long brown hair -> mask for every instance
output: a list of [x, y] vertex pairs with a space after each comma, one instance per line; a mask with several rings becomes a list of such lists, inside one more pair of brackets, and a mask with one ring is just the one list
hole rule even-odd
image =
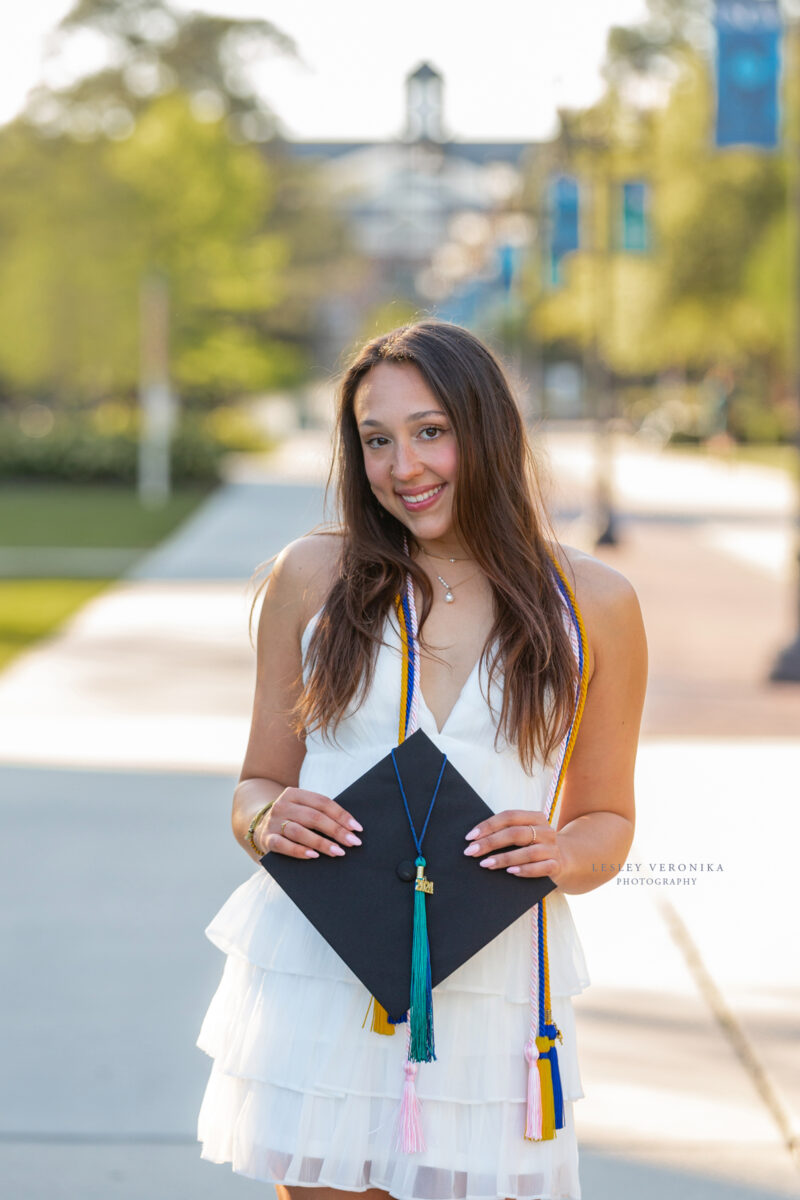
[[452, 518], [459, 538], [490, 582], [494, 601], [494, 623], [482, 655], [490, 684], [499, 670], [505, 674], [498, 728], [516, 748], [525, 770], [530, 772], [537, 758], [548, 759], [568, 727], [574, 704], [577, 668], [566, 630], [545, 530], [553, 540], [542, 504], [531, 448], [511, 388], [497, 359], [479, 339], [459, 326], [428, 320], [394, 330], [367, 343], [349, 364], [340, 386], [334, 451], [328, 485], [336, 478], [341, 540], [339, 566], [307, 648], [307, 678], [292, 714], [297, 732], [319, 730], [330, 739], [351, 702], [362, 703], [371, 685], [378, 647], [382, 642], [386, 617], [409, 572], [424, 599], [419, 621], [421, 645], [429, 650], [422, 631], [434, 597], [428, 577], [411, 556], [417, 544], [412, 532], [378, 503], [369, 486], [354, 409], [357, 390], [371, 368], [382, 362], [410, 364], [417, 369], [446, 412], [454, 431], [458, 454]]

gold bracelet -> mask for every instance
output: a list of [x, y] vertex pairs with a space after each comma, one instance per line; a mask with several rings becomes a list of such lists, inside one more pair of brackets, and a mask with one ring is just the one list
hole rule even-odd
[[277, 797], [263, 806], [254, 816], [249, 826], [247, 834], [247, 840], [255, 852], [262, 858], [264, 854], [255, 842], [255, 831], [263, 817], [271, 810], [277, 799]]

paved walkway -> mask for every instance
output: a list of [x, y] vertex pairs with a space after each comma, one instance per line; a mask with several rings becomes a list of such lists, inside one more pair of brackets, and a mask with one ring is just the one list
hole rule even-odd
[[[198, 1161], [193, 1126], [208, 1066], [193, 1041], [220, 970], [220, 956], [202, 939], [202, 926], [251, 867], [228, 834], [230, 796], [247, 736], [254, 663], [246, 628], [252, 568], [319, 520], [324, 439], [307, 434], [286, 446], [265, 479], [262, 465], [240, 459], [230, 484], [124, 581], [91, 603], [60, 635], [25, 655], [0, 676], [0, 842], [7, 851], [0, 887], [6, 975], [0, 994], [0, 1056], [8, 1086], [0, 1097], [0, 1172], [14, 1200], [256, 1196], [256, 1185]], [[763, 683], [772, 654], [790, 634], [787, 571], [742, 550], [729, 531], [748, 526], [749, 504], [766, 526], [784, 538], [789, 499], [783, 482], [745, 472], [731, 490], [724, 465], [712, 463], [704, 487], [737, 500], [734, 508], [673, 503], [674, 477], [659, 459], [659, 475], [639, 469], [635, 484], [646, 497], [648, 478], [659, 483], [650, 507], [625, 492], [624, 542], [606, 553], [638, 586], [648, 626], [653, 669], [638, 775], [639, 823], [627, 879], [572, 901], [595, 985], [578, 1002], [585, 1099], [578, 1105], [586, 1200], [627, 1197], [751, 1200], [800, 1194], [785, 1137], [800, 1132], [800, 979], [787, 944], [798, 825], [796, 780], [800, 775], [800, 689]], [[585, 498], [587, 466], [578, 442], [550, 439], [551, 458], [565, 487], [561, 532], [581, 533], [574, 506]]]

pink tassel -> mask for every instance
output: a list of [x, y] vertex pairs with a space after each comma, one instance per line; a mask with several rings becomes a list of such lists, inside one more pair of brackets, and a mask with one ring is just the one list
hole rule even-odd
[[397, 1126], [396, 1149], [411, 1154], [426, 1150], [421, 1123], [421, 1106], [416, 1093], [415, 1083], [418, 1067], [416, 1063], [405, 1061], [405, 1081]]
[[525, 1138], [529, 1140], [542, 1140], [543, 1115], [540, 1075], [537, 1064], [539, 1054], [535, 1043], [532, 1039], [525, 1047], [525, 1056], [528, 1066], [527, 1106]]

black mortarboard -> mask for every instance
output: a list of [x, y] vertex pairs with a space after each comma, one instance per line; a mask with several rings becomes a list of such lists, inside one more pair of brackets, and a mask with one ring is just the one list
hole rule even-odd
[[[364, 826], [363, 845], [347, 849], [346, 857], [303, 860], [273, 853], [263, 856], [261, 863], [394, 1020], [400, 1019], [409, 1008], [417, 851], [397, 778], [399, 773], [417, 833], [422, 831], [444, 760], [442, 752], [420, 728], [384, 757], [334, 799]], [[550, 877], [525, 878], [479, 867], [479, 859], [464, 855], [466, 832], [493, 813], [447, 758], [422, 846], [426, 875], [433, 884], [433, 894], [427, 897], [427, 925], [430, 948], [431, 986], [436, 986], [556, 887]], [[519, 798], [508, 796], [508, 807], [520, 807]]]

